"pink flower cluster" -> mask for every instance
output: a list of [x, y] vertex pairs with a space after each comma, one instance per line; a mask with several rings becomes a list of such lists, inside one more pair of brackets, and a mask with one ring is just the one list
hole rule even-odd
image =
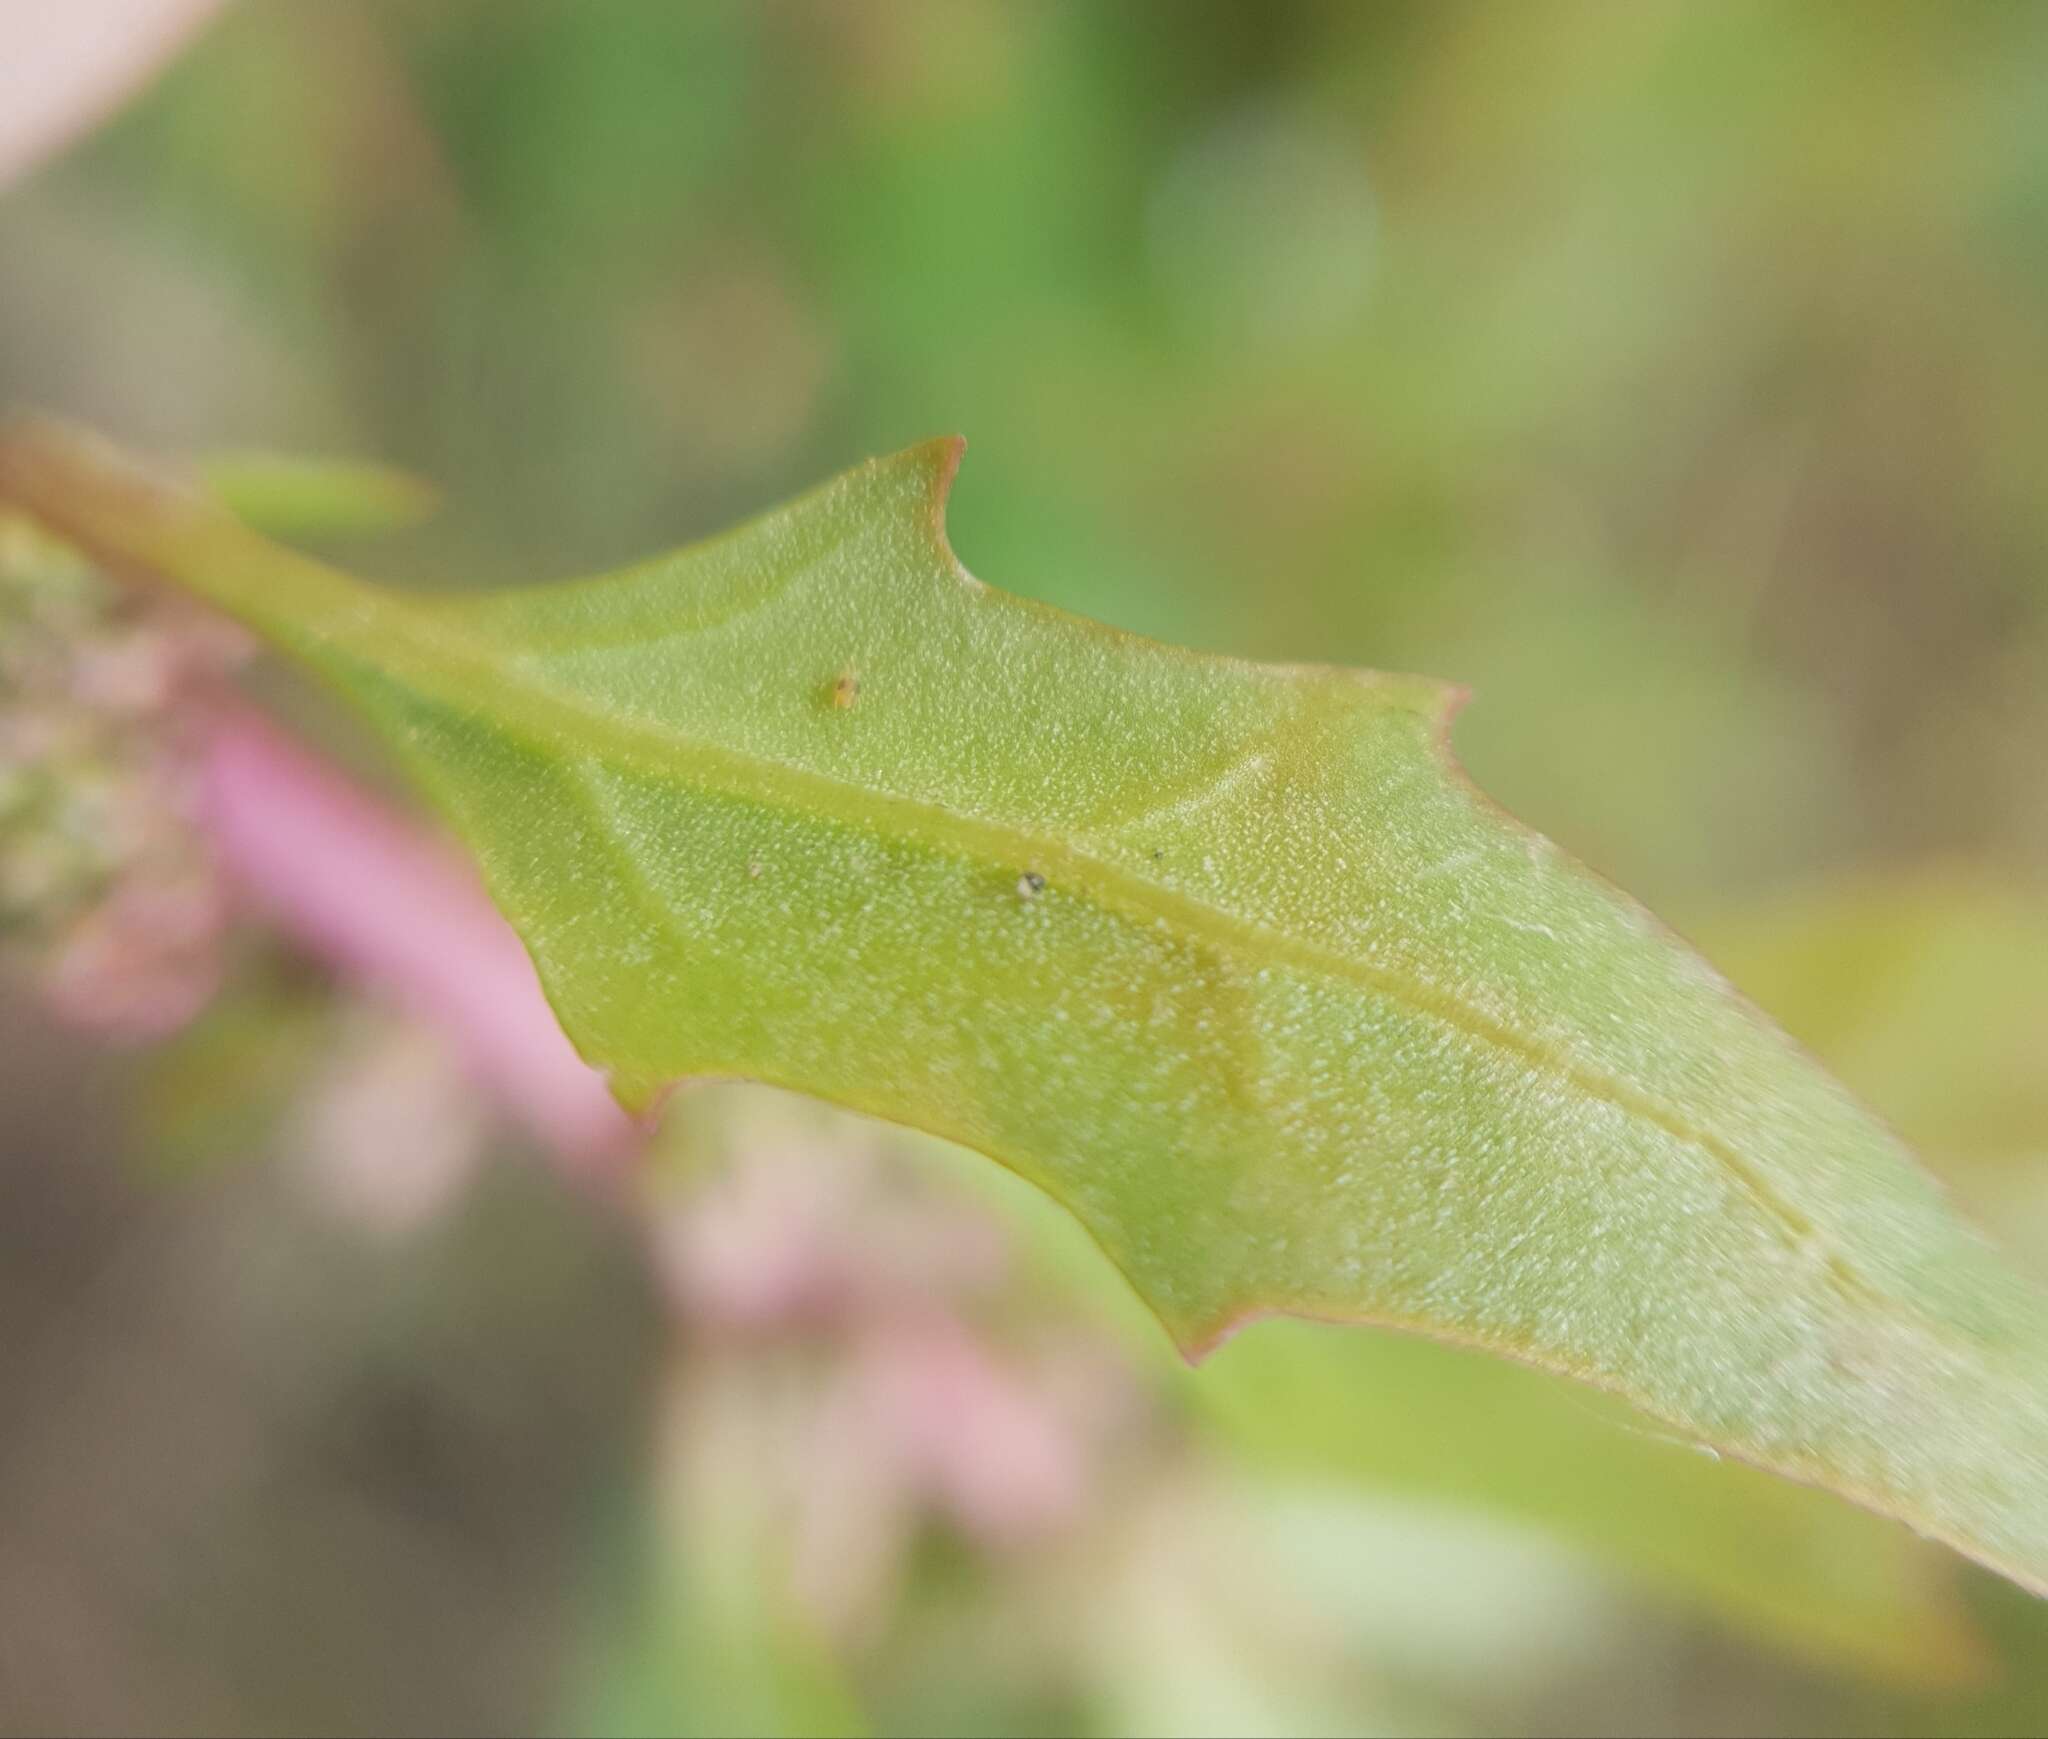
[[112, 1039], [149, 1038], [177, 1028], [201, 1008], [217, 986], [229, 901], [221, 869], [195, 817], [200, 696], [248, 655], [241, 631], [185, 602], [114, 584], [19, 519], [0, 517], [0, 939], [36, 980], [59, 1016]]
[[[732, 1156], [652, 1220], [656, 1265], [683, 1338], [673, 1428], [700, 1439], [712, 1418], [749, 1441], [750, 1484], [776, 1518], [790, 1589], [823, 1632], [851, 1641], [886, 1623], [916, 1540], [934, 1526], [997, 1558], [1052, 1547], [1095, 1519], [1108, 1469], [1145, 1434], [1145, 1393], [1116, 1351], [1072, 1323], [1048, 1325], [993, 1216], [923, 1179], [883, 1132], [748, 1089], [709, 1089], [727, 1103], [700, 1109]], [[732, 1490], [730, 1467], [713, 1479], [711, 1490]]]

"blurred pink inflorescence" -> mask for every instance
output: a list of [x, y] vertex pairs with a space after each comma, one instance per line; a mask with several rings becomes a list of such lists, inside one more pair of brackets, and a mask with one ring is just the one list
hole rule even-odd
[[357, 988], [367, 989], [440, 1035], [462, 1060], [474, 1088], [539, 1140], [566, 1169], [602, 1176], [638, 1147], [645, 1133], [617, 1106], [601, 1074], [577, 1056], [545, 999], [532, 961], [467, 864], [427, 829], [246, 708], [220, 707], [210, 719], [205, 746], [200, 810], [211, 841], [257, 908], [289, 938]]
[[60, 1017], [112, 1039], [157, 1037], [189, 1021], [217, 987], [230, 904], [223, 868], [197, 820], [201, 696], [247, 656], [246, 637], [221, 619], [178, 600], [119, 586], [18, 519], [0, 518], [0, 941], [29, 971]]
[[708, 1178], [657, 1209], [651, 1224], [657, 1269], [685, 1340], [674, 1423], [698, 1445], [734, 1434], [747, 1446], [708, 1478], [709, 1501], [730, 1488], [739, 1462], [779, 1522], [791, 1592], [825, 1634], [851, 1641], [885, 1624], [919, 1534], [938, 1525], [980, 1552], [1005, 1557], [1055, 1546], [1097, 1513], [1109, 1467], [1144, 1434], [1143, 1389], [1108, 1343], [1073, 1323], [1048, 1324], [993, 1215], [922, 1178], [881, 1133], [847, 1121], [779, 1111], [780, 1097], [720, 1088], [739, 1097], [707, 1112], [731, 1153]]
[[158, 1039], [192, 1019], [218, 989], [231, 917], [260, 919], [351, 984], [442, 1035], [489, 1103], [512, 1116], [572, 1167], [601, 1163], [631, 1150], [640, 1138], [597, 1074], [577, 1057], [550, 1013], [527, 955], [466, 866], [427, 831], [227, 695], [223, 680], [250, 655], [246, 636], [223, 618], [176, 597], [118, 582], [19, 518], [0, 516], [0, 942], [61, 1018], [107, 1039]]

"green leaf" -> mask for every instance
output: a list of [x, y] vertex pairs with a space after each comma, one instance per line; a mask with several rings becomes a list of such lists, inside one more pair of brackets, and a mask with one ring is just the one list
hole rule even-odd
[[1871, 1100], [1966, 1195], [2017, 1156], [2048, 1146], [2048, 1070], [2042, 1067], [2041, 1035], [2048, 1030], [2048, 892], [1996, 874], [1944, 865], [1804, 889], [1761, 906], [1717, 915], [1705, 932], [1712, 953], [1805, 1044]]
[[[1567, 1546], [1671, 1606], [1711, 1615], [1778, 1649], [1898, 1686], [1946, 1688], [1983, 1679], [1993, 1670], [1986, 1643], [1962, 1606], [1962, 1563], [1873, 1514], [1723, 1457], [1643, 1420], [1621, 1404], [1526, 1366], [1407, 1334], [1361, 1334], [1335, 1324], [1276, 1320], [1238, 1337], [1174, 1386], [1191, 1416], [1250, 1476], [1286, 1487], [1341, 1481], [1369, 1502], [1400, 1501], [1482, 1516]], [[1141, 1346], [1152, 1324], [1074, 1221], [1041, 1192], [953, 1144], [903, 1136], [896, 1147], [950, 1188], [970, 1192], [1019, 1233], [1038, 1289], [1084, 1310]], [[749, 1089], [708, 1087], [692, 1096], [686, 1132], [717, 1113], [721, 1097]]]
[[286, 552], [79, 441], [30, 429], [0, 444], [0, 490], [100, 557], [187, 585], [294, 652], [361, 707], [470, 844], [575, 1042], [638, 1107], [684, 1076], [756, 1077], [946, 1136], [994, 1156], [1068, 1205], [1191, 1354], [1266, 1312], [1381, 1323], [1480, 1346], [1598, 1384], [1701, 1440], [1899, 1517], [2037, 1589], [2048, 1586], [2048, 1347], [2042, 1298], [1957, 1217], [1893, 1137], [1649, 915], [1479, 797], [1444, 746], [1456, 691], [1426, 679], [1229, 661], [1160, 646], [990, 590], [959, 568], [941, 528], [959, 443], [938, 441], [870, 465], [720, 540], [604, 579], [469, 602], [401, 598]]
[[208, 491], [238, 518], [272, 536], [302, 538], [371, 536], [404, 529], [431, 515], [439, 498], [434, 487], [404, 472], [372, 463], [344, 460], [317, 460], [260, 452], [210, 454], [196, 468]]
[[1294, 1476], [1339, 1476], [1375, 1489], [1522, 1522], [1572, 1544], [1671, 1602], [1701, 1606], [1771, 1644], [1899, 1684], [1948, 1687], [1983, 1675], [1988, 1651], [1967, 1620], [1951, 1560], [1872, 1517], [1635, 1422], [1619, 1405], [1522, 1368], [1406, 1336], [1359, 1335], [1326, 1324], [1286, 1322], [1238, 1339], [1187, 1382], [1191, 1400], [1256, 1467]]

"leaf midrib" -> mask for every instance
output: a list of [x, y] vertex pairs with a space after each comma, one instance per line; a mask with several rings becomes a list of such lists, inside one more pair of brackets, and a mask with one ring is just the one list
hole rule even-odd
[[1389, 999], [1707, 1154], [1791, 1245], [1822, 1249], [1826, 1271], [1845, 1292], [1894, 1310], [1900, 1302], [1863, 1277], [1759, 1166], [1729, 1142], [1653, 1095], [1637, 1091], [1557, 1047], [1523, 1035], [1447, 990], [1145, 880], [1089, 852], [921, 799], [872, 791], [802, 767], [695, 739], [646, 719], [622, 719], [578, 695], [499, 662], [501, 649], [475, 640], [452, 619], [270, 543], [205, 505], [58, 435], [51, 439], [33, 427], [0, 443], [0, 486], [95, 553], [173, 576], [295, 655], [354, 685], [366, 673], [374, 686], [400, 673], [421, 698], [462, 714], [482, 708], [544, 755], [568, 736], [660, 776], [675, 777], [678, 759], [708, 788], [787, 810], [804, 809], [943, 852], [1046, 876], [1053, 897], [1080, 892], [1127, 919], [1175, 924], [1219, 957], [1293, 966]]
[[[504, 649], [391, 593], [376, 592], [384, 622], [371, 652], [352, 654], [375, 678], [387, 679], [402, 667], [415, 693], [457, 716], [482, 711], [544, 756], [563, 759], [562, 740], [581, 740], [589, 760], [602, 767], [627, 766], [790, 813], [808, 813], [981, 864], [1008, 877], [1030, 870], [1047, 877], [1044, 898], [1074, 895], [1142, 926], [1163, 920], [1226, 962], [1288, 966], [1374, 993], [1512, 1058], [1537, 1076], [1552, 1078], [1709, 1155], [1793, 1245], [1822, 1249], [1824, 1264], [1844, 1289], [1891, 1305], [1898, 1302], [1866, 1279], [1823, 1237], [1814, 1218], [1779, 1193], [1764, 1170], [1724, 1138], [1670, 1106], [1487, 1014], [1451, 991], [1143, 878], [1088, 850], [923, 798], [875, 790], [773, 757], [707, 741], [645, 716], [618, 714], [541, 676], [533, 665], [503, 665]], [[616, 826], [607, 816], [605, 826], [620, 849]]]

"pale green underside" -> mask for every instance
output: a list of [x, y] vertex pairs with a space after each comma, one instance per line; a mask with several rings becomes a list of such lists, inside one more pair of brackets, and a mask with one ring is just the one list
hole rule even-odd
[[870, 465], [721, 540], [605, 579], [454, 604], [382, 594], [286, 553], [80, 449], [32, 433], [0, 451], [0, 487], [99, 552], [167, 573], [268, 633], [340, 687], [375, 721], [472, 848], [576, 1045], [638, 1106], [685, 1076], [761, 1078], [954, 1139], [999, 1159], [1070, 1207], [1187, 1350], [1264, 1311], [1385, 1322], [1487, 1347], [1595, 1382], [1714, 1444], [1897, 1516], [2037, 1588], [2048, 1582], [2048, 1367], [2042, 1298], [1961, 1222], [1890, 1134], [1646, 913], [1476, 795], [1442, 746], [1453, 695], [1428, 680], [1207, 658], [1150, 643], [989, 590], [958, 568], [939, 521], [958, 446], [936, 442]]

